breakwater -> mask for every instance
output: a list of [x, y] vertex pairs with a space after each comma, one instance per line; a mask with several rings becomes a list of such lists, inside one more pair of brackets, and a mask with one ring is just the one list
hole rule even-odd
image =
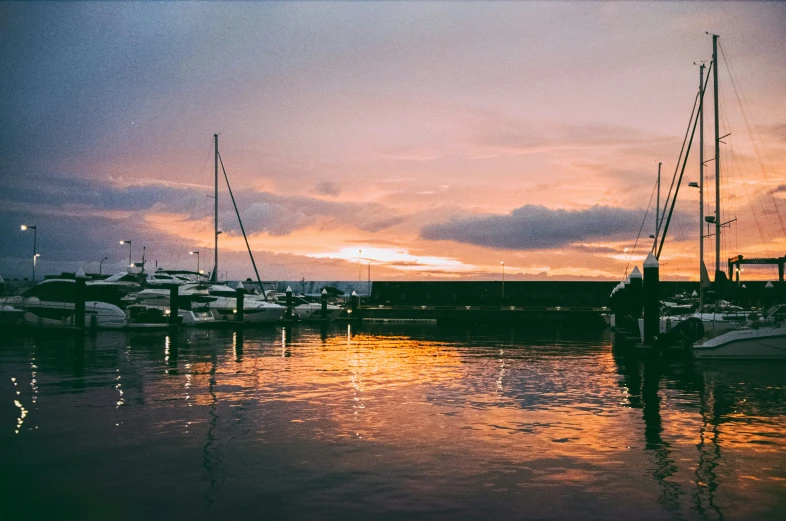
[[[503, 286], [500, 281], [410, 281], [403, 282], [382, 281], [372, 283], [371, 292], [368, 302], [372, 304], [397, 305], [480, 306], [567, 307], [601, 307], [608, 306], [610, 293], [619, 282], [593, 281], [506, 281]], [[700, 288], [698, 282], [689, 282], [661, 281], [659, 290], [662, 298], [666, 298], [682, 292], [691, 292]]]

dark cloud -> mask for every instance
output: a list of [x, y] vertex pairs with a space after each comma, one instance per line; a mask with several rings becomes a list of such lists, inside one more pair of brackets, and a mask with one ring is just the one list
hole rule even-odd
[[[27, 176], [5, 188], [0, 195], [0, 205], [6, 208], [23, 208], [28, 204], [32, 213], [40, 213], [49, 209], [50, 213], [61, 213], [64, 208], [83, 208], [86, 215], [93, 211], [125, 211], [141, 216], [148, 212], [185, 214], [194, 218], [212, 217], [212, 201], [205, 207], [206, 196], [212, 194], [211, 187], [160, 184], [127, 186], [84, 179], [49, 176]], [[280, 237], [315, 224], [338, 227], [350, 227], [373, 233], [383, 230], [401, 223], [404, 219], [385, 206], [374, 203], [337, 202], [302, 196], [282, 196], [269, 193], [237, 190], [235, 196], [243, 223], [247, 232], [267, 232]], [[240, 232], [239, 225], [229, 197], [223, 189], [219, 194], [220, 226], [227, 232]]]
[[[147, 245], [147, 258], [165, 260], [168, 267], [192, 267], [193, 260], [186, 253], [196, 246], [179, 237], [177, 228], [171, 229], [171, 234], [157, 230], [146, 222], [153, 214], [167, 213], [183, 215], [187, 219], [212, 221], [213, 202], [205, 197], [212, 193], [212, 187], [158, 184], [127, 186], [115, 181], [107, 183], [79, 178], [67, 178], [52, 176], [23, 176], [4, 186], [0, 194], [0, 274], [26, 275], [26, 270], [20, 268], [32, 254], [32, 235], [19, 229], [21, 223], [38, 225], [38, 244], [42, 273], [58, 272], [82, 263], [96, 263], [106, 256], [111, 258], [103, 267], [108, 268], [113, 261], [120, 267], [127, 263], [128, 249], [117, 244], [120, 239], [133, 240], [133, 258], [141, 257], [141, 245]], [[247, 233], [264, 232], [279, 236], [285, 236], [308, 226], [353, 228], [374, 233], [393, 226], [405, 220], [387, 207], [373, 203], [345, 203], [300, 196], [284, 196], [237, 189], [235, 197]], [[240, 234], [240, 228], [229, 197], [223, 189], [219, 196], [220, 226], [225, 233]]]
[[364, 231], [375, 233], [391, 227], [401, 223], [406, 219], [402, 216], [395, 216], [358, 224], [358, 228]]
[[580, 244], [575, 244], [570, 247], [571, 250], [583, 253], [594, 254], [608, 254], [619, 253], [619, 250], [610, 247], [600, 246], [591, 246]]
[[24, 204], [42, 204], [56, 208], [68, 205], [83, 205], [102, 210], [118, 210], [137, 211], [147, 209], [157, 204], [164, 204], [171, 208], [175, 203], [179, 205], [191, 203], [194, 199], [206, 194], [206, 188], [185, 186], [149, 185], [138, 185], [126, 186], [109, 184], [102, 182], [75, 177], [31, 175], [4, 185], [4, 189], [0, 195], [0, 202]]
[[513, 211], [507, 215], [483, 215], [454, 219], [448, 222], [426, 226], [421, 231], [421, 237], [428, 240], [450, 240], [458, 242], [503, 249], [527, 250], [557, 248], [574, 243], [625, 236], [635, 236], [642, 217], [641, 211], [601, 206], [594, 206], [585, 210], [555, 210], [535, 205], [527, 205]]
[[333, 196], [334, 197], [339, 195], [341, 191], [340, 186], [336, 183], [329, 181], [325, 181], [317, 184], [314, 189], [314, 193], [321, 195]]
[[[375, 203], [338, 202], [303, 196], [284, 196], [263, 192], [248, 192], [236, 196], [245, 228], [247, 232], [267, 232], [273, 235], [284, 236], [297, 230], [316, 225], [323, 227], [349, 227], [372, 233], [378, 232], [396, 225], [404, 221], [405, 217], [398, 215], [392, 210], [382, 205]], [[226, 230], [237, 230], [236, 218], [232, 217], [224, 221]]]

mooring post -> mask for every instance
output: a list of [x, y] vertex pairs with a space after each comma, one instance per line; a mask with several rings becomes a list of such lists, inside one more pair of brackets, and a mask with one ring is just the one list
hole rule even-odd
[[610, 325], [612, 328], [616, 328], [616, 324], [618, 313], [618, 308], [617, 304], [618, 300], [617, 298], [618, 286], [615, 286], [612, 290], [609, 297], [609, 307], [611, 311], [611, 316]]
[[357, 293], [353, 290], [350, 297], [350, 311], [352, 315], [352, 318], [357, 318], [356, 314], [359, 307], [359, 297]]
[[649, 253], [644, 263], [643, 294], [644, 318], [644, 345], [653, 345], [655, 340], [659, 333], [660, 318], [659, 315], [659, 263], [656, 257], [651, 253]]
[[236, 306], [235, 323], [242, 324], [244, 320], [244, 303], [245, 295], [246, 291], [241, 282], [236, 289]]
[[82, 269], [80, 268], [75, 277], [76, 286], [75, 291], [75, 303], [74, 326], [78, 328], [80, 331], [84, 331], [85, 327], [85, 311], [86, 289], [86, 285], [87, 277]]
[[629, 275], [621, 284], [621, 303], [623, 307], [623, 314], [625, 318], [626, 323], [628, 323], [631, 316], [631, 278]]
[[285, 316], [287, 320], [292, 320], [293, 296], [293, 292], [292, 287], [288, 286], [285, 293], [286, 297], [286, 314]]
[[326, 290], [327, 289], [323, 289], [321, 293], [321, 314], [322, 318], [326, 320], [327, 318], [327, 314], [328, 294]]
[[631, 316], [634, 320], [636, 328], [638, 327], [638, 321], [641, 317], [642, 311], [642, 294], [643, 284], [641, 272], [636, 265], [630, 275], [629, 299], [630, 311]]
[[169, 287], [170, 291], [170, 306], [169, 323], [170, 329], [176, 329], [179, 324], [179, 302], [178, 298], [179, 292], [179, 286], [175, 284], [171, 284]]

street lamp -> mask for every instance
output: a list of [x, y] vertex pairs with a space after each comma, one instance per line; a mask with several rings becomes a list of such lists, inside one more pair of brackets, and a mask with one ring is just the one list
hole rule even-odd
[[127, 244], [129, 247], [129, 259], [128, 263], [129, 267], [132, 267], [131, 258], [131, 247], [132, 241], [128, 240], [121, 240], [120, 239], [119, 244]]
[[100, 262], [99, 267], [99, 275], [102, 275], [102, 265], [105, 260], [108, 260], [108, 257], [104, 257]]
[[37, 250], [37, 225], [28, 225], [22, 224], [20, 228], [22, 231], [26, 231], [30, 229], [34, 231], [33, 259], [32, 282], [35, 283], [36, 259], [38, 257]]
[[[699, 232], [700, 248], [699, 257], [700, 261], [699, 272], [699, 312], [703, 312], [703, 298], [702, 275], [704, 267], [704, 233], [703, 229], [705, 219], [704, 215], [703, 198], [703, 162], [701, 165], [701, 177], [702, 183], [696, 182], [689, 182], [688, 186], [699, 190], [699, 204], [700, 208], [699, 215]], [[702, 149], [702, 157], [703, 155], [703, 147]]]
[[501, 265], [502, 277], [501, 296], [503, 301], [504, 301], [504, 280], [505, 282], [504, 275], [504, 261], [501, 261], [500, 263]]
[[199, 273], [200, 269], [199, 251], [190, 251], [189, 254], [192, 255], [196, 254], [197, 256], [197, 273]]

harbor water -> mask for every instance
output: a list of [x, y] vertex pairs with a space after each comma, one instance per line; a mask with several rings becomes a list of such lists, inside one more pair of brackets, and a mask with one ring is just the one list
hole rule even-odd
[[0, 339], [0, 504], [4, 519], [399, 519], [782, 519], [786, 497], [786, 365], [772, 362], [696, 363], [684, 358], [648, 359], [615, 346], [610, 332], [592, 332], [442, 329], [428, 325], [344, 325], [324, 329], [303, 327], [245, 330], [185, 330], [172, 337], [162, 332], [98, 332], [79, 343], [53, 336], [27, 337], [5, 336]]

